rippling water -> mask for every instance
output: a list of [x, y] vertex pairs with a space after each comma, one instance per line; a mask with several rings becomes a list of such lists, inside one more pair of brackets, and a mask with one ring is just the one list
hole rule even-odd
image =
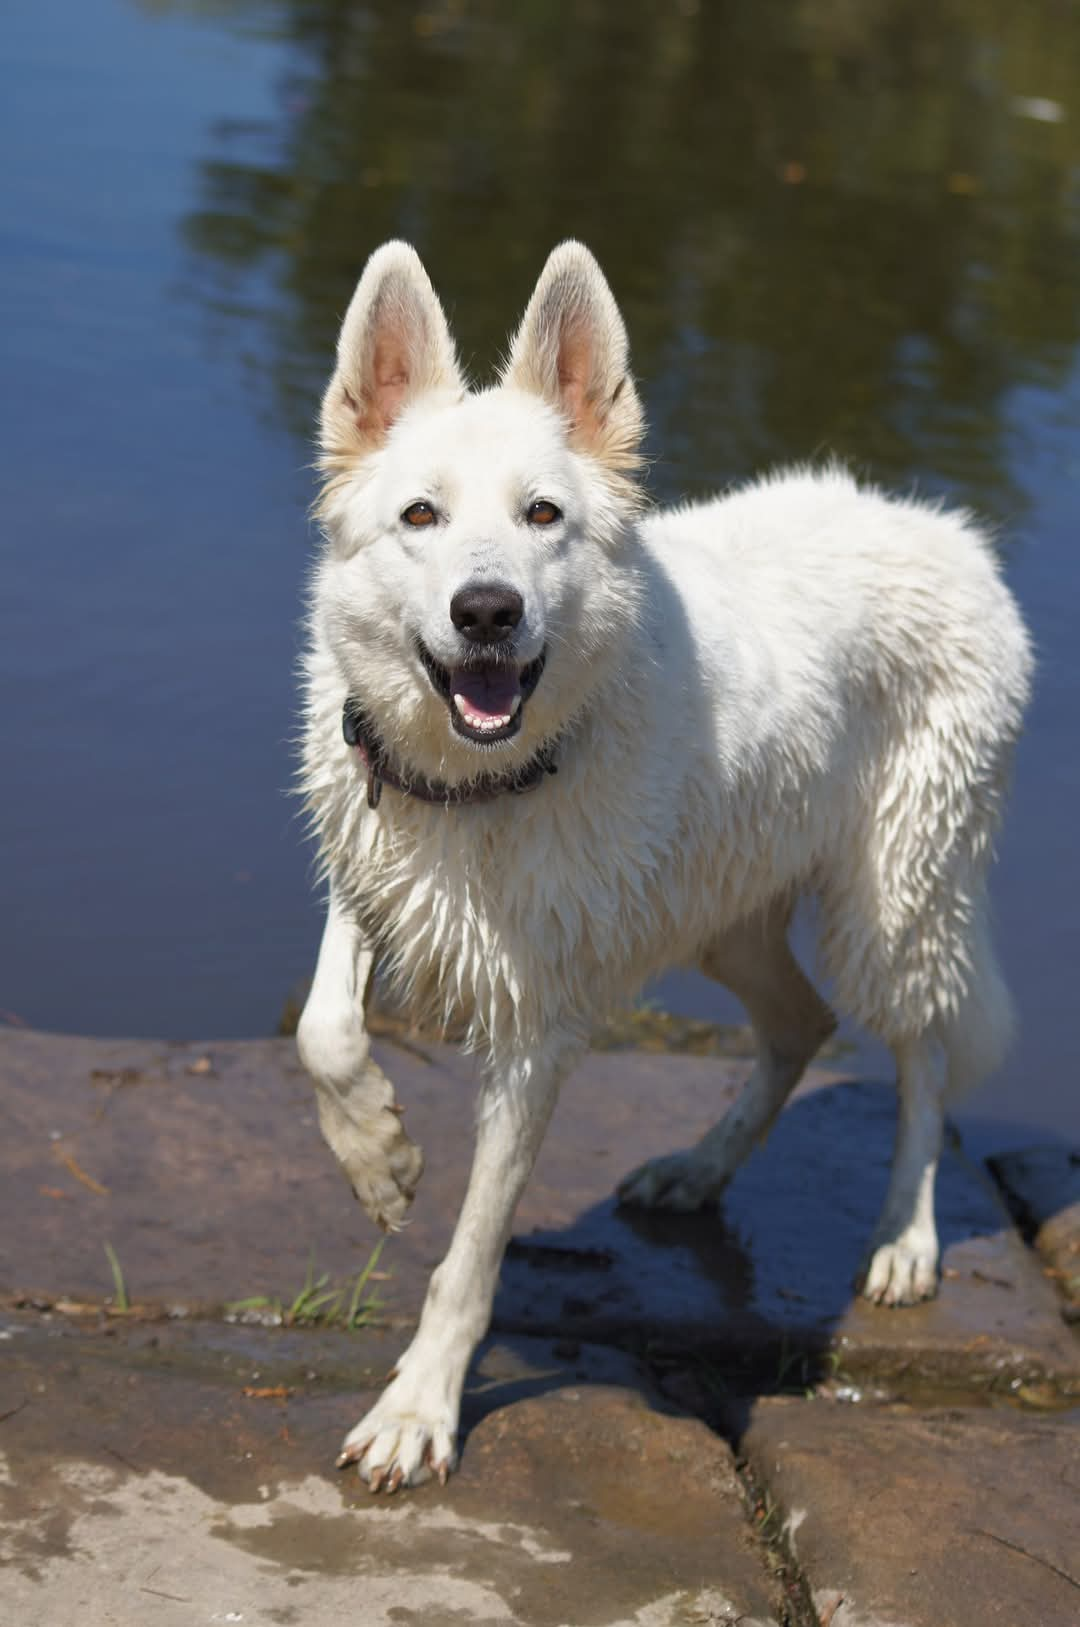
[[[271, 1030], [288, 988], [310, 968], [320, 924], [289, 786], [297, 612], [309, 548], [310, 422], [341, 312], [366, 253], [390, 234], [414, 240], [446, 298], [465, 358], [488, 368], [554, 241], [574, 233], [596, 250], [626, 311], [651, 423], [654, 495], [701, 494], [779, 460], [835, 453], [872, 478], [970, 503], [995, 523], [1039, 647], [1041, 673], [995, 888], [1003, 953], [1025, 1024], [1009, 1067], [975, 1102], [978, 1112], [1076, 1134], [1080, 1114], [1069, 1022], [1079, 961], [1077, 858], [1080, 560], [1075, 536], [1080, 454], [1080, 9], [1056, 0], [957, 0], [932, 8], [906, 0], [743, 0], [739, 3], [349, 3], [345, 0], [8, 0], [0, 43], [0, 120], [7, 157], [0, 239], [5, 394], [0, 662], [3, 786], [0, 802], [0, 1007], [34, 1025], [98, 1032], [238, 1035]], [[676, 977], [660, 993], [690, 1012], [729, 1012], [706, 983]]]

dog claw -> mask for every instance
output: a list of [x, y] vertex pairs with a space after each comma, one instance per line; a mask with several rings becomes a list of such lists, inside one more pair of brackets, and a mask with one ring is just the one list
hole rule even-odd
[[371, 1443], [369, 1440], [364, 1442], [347, 1445], [339, 1454], [335, 1464], [336, 1469], [342, 1469], [360, 1461], [366, 1453]]
[[397, 1364], [403, 1371], [367, 1414], [345, 1438], [341, 1461], [359, 1461], [359, 1474], [372, 1492], [393, 1496], [432, 1477], [445, 1487], [456, 1461], [457, 1411], [441, 1404], [440, 1394], [430, 1403], [423, 1390], [410, 1376], [412, 1362], [407, 1358]]

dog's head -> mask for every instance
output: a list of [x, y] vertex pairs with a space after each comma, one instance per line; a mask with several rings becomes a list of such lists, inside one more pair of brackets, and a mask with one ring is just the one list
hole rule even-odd
[[599, 265], [581, 244], [566, 242], [552, 253], [527, 308], [497, 387], [473, 393], [466, 389], [443, 311], [416, 252], [394, 241], [381, 247], [367, 263], [345, 317], [321, 417], [321, 463], [326, 479], [319, 507], [328, 543], [316, 575], [313, 613], [351, 695], [360, 701], [394, 755], [423, 774], [453, 783], [515, 767], [583, 710], [636, 612], [636, 578], [626, 556], [627, 533], [641, 500], [634, 480], [642, 431], [641, 407], [629, 372], [625, 327]]

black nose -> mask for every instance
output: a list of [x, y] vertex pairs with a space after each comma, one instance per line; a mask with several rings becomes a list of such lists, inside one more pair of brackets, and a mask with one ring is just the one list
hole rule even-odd
[[520, 594], [506, 585], [496, 584], [467, 585], [454, 594], [450, 606], [450, 616], [454, 625], [467, 639], [477, 642], [496, 642], [508, 639], [522, 618], [525, 605]]

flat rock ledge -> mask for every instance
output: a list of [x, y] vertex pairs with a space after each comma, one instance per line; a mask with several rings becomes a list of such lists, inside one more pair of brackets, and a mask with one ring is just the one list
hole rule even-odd
[[1080, 1621], [1080, 1412], [1043, 1418], [995, 1409], [943, 1408], [922, 1411], [903, 1405], [857, 1408], [772, 1397], [756, 1403], [740, 1441], [758, 1481], [768, 1488], [771, 1509], [794, 1564], [809, 1581], [815, 1614], [836, 1627], [1069, 1627]]
[[61, 1627], [75, 1619], [132, 1627], [205, 1623], [500, 1623], [560, 1627], [811, 1627], [961, 1627], [1028, 1621], [1054, 1627], [1080, 1619], [1074, 1536], [1080, 1514], [1076, 1415], [1067, 1408], [1080, 1383], [1077, 1335], [1062, 1322], [1054, 1280], [1014, 1226], [989, 1178], [952, 1147], [938, 1190], [945, 1276], [934, 1304], [896, 1313], [863, 1305], [850, 1287], [885, 1187], [894, 1113], [892, 1091], [819, 1073], [807, 1082], [712, 1216], [624, 1214], [611, 1201], [617, 1178], [644, 1158], [694, 1141], [730, 1102], [746, 1073], [740, 1060], [612, 1052], [591, 1055], [569, 1084], [523, 1206], [502, 1278], [492, 1335], [469, 1379], [461, 1471], [450, 1483], [379, 1501], [331, 1466], [337, 1446], [407, 1339], [463, 1190], [471, 1142], [472, 1070], [443, 1048], [382, 1044], [379, 1054], [429, 1160], [411, 1226], [372, 1257], [375, 1238], [318, 1137], [311, 1094], [288, 1040], [178, 1046], [0, 1030], [0, 1619]]
[[1057, 1145], [1037, 1145], [1003, 1154], [990, 1160], [990, 1168], [1007, 1198], [1011, 1210], [1047, 1263], [1047, 1272], [1060, 1288], [1066, 1320], [1080, 1323], [1080, 1149]]

